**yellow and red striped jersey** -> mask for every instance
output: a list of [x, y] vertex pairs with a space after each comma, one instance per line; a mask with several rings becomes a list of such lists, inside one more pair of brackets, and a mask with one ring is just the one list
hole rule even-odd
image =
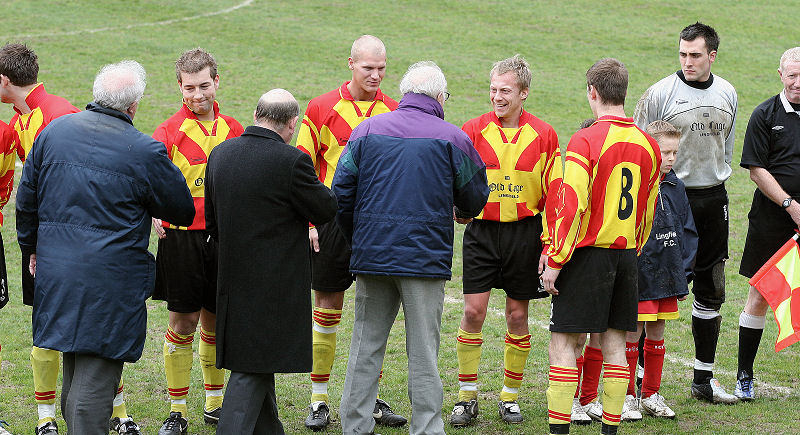
[[3, 223], [3, 218], [2, 209], [9, 200], [13, 189], [14, 175], [16, 142], [14, 139], [14, 133], [11, 127], [0, 119], [0, 227]]
[[296, 141], [296, 146], [311, 157], [320, 182], [330, 188], [338, 162], [340, 156], [350, 137], [352, 130], [365, 119], [375, 115], [395, 110], [398, 103], [385, 95], [378, 89], [375, 99], [371, 101], [355, 101], [346, 87], [351, 82], [347, 81], [340, 87], [311, 100], [308, 105]]
[[189, 227], [174, 226], [163, 220], [162, 225], [167, 228], [187, 230], [205, 230], [204, 195], [204, 184], [207, 159], [212, 150], [224, 140], [240, 136], [243, 132], [243, 126], [232, 117], [220, 114], [218, 104], [215, 100], [213, 107], [214, 113], [214, 121], [200, 121], [194, 113], [184, 104], [179, 111], [160, 125], [153, 134], [153, 138], [165, 144], [171, 161], [180, 169], [184, 176], [194, 201], [195, 209], [195, 219]]
[[615, 249], [640, 249], [648, 239], [653, 220], [660, 172], [661, 156], [656, 141], [636, 126], [631, 118], [602, 116], [591, 126], [580, 130], [572, 136], [567, 147], [562, 180], [556, 200], [552, 203], [555, 208], [549, 227], [552, 244], [548, 252], [550, 268], [560, 269], [570, 258], [575, 248], [592, 246]]
[[16, 143], [16, 151], [21, 161], [24, 162], [36, 138], [41, 131], [45, 127], [54, 119], [66, 114], [75, 113], [81, 111], [63, 98], [46, 92], [43, 83], [39, 83], [26, 95], [25, 102], [32, 111], [24, 115], [14, 106], [15, 114], [11, 120], [10, 125], [14, 131], [14, 139]]
[[[556, 132], [550, 125], [523, 109], [518, 127], [504, 128], [494, 112], [490, 112], [466, 122], [462, 128], [470, 138], [485, 164], [490, 191], [489, 198], [482, 212], [475, 218], [486, 220], [505, 222], [514, 222], [544, 211], [548, 192], [552, 188], [557, 190], [560, 183], [561, 162], [558, 156], [559, 145]], [[543, 218], [543, 242], [549, 239], [546, 223]]]

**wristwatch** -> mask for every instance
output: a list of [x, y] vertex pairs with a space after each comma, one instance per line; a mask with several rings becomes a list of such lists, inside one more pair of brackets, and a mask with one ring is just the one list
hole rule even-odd
[[782, 202], [782, 206], [784, 209], [788, 208], [793, 200], [794, 199], [790, 197], [785, 199]]

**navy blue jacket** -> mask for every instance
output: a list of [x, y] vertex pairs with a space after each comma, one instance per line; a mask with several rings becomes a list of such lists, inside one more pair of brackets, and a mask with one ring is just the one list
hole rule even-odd
[[145, 339], [147, 313], [145, 301], [153, 292], [155, 265], [154, 258], [148, 251], [151, 216], [158, 216], [180, 225], [190, 225], [194, 215], [193, 202], [184, 178], [176, 166], [170, 162], [163, 144], [136, 130], [127, 114], [91, 103], [84, 112], [62, 116], [52, 122], [41, 132], [28, 156], [17, 193], [17, 230], [19, 245], [35, 249], [37, 263], [32, 320], [33, 344], [38, 347], [76, 353], [91, 354], [111, 359], [132, 362], [140, 359]]
[[489, 194], [485, 165], [466, 134], [459, 128], [443, 120], [444, 114], [442, 107], [436, 100], [425, 95], [409, 93], [404, 95], [395, 111], [371, 117], [354, 129], [337, 167], [333, 182], [333, 189], [338, 201], [337, 221], [352, 245], [350, 271], [357, 274], [423, 277], [450, 279], [454, 231], [453, 216], [455, 206], [460, 217], [473, 217], [479, 214], [486, 203]]
[[671, 169], [660, 183], [653, 225], [650, 235], [638, 258], [639, 278], [639, 301], [654, 300], [674, 296], [688, 295], [688, 279], [692, 277], [698, 243], [698, 236], [683, 183]]

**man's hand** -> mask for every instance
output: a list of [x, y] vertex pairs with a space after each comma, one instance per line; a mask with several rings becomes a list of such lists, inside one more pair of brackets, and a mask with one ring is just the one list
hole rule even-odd
[[796, 201], [793, 200], [790, 205], [786, 210], [791, 217], [795, 224], [800, 228], [800, 204]]
[[541, 276], [545, 270], [547, 266], [547, 262], [549, 257], [545, 254], [541, 254], [540, 257], [537, 272]]
[[314, 252], [318, 252], [320, 251], [319, 240], [318, 232], [316, 228], [309, 228], [309, 237], [310, 247]]
[[159, 239], [163, 239], [167, 236], [166, 235], [164, 228], [162, 224], [162, 219], [152, 218], [152, 224]]
[[561, 270], [553, 269], [548, 266], [546, 266], [544, 271], [541, 276], [545, 291], [554, 296], [559, 294], [558, 290], [555, 288], [554, 284]]
[[688, 298], [688, 294], [686, 295], [684, 295], [677, 298], [678, 301], [684, 301]]
[[30, 258], [29, 267], [29, 271], [31, 275], [35, 278], [36, 272], [36, 254], [31, 254]]
[[455, 207], [453, 209], [453, 220], [458, 223], [461, 224], [465, 225], [469, 223], [474, 219], [472, 218], [460, 218], [456, 216]]

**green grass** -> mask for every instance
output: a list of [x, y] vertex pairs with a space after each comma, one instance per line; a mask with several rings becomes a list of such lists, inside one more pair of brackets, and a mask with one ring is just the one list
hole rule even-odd
[[[243, 0], [193, 1], [41, 1], [7, 0], [0, 16], [0, 41], [25, 41], [34, 48], [40, 57], [40, 77], [50, 92], [64, 96], [80, 108], [90, 101], [93, 76], [102, 65], [125, 58], [140, 60], [149, 73], [148, 88], [136, 116], [135, 125], [149, 134], [181, 104], [174, 76], [174, 61], [182, 51], [199, 45], [214, 53], [220, 65], [221, 85], [218, 95], [224, 112], [249, 125], [256, 99], [269, 88], [282, 87], [292, 91], [304, 108], [309, 99], [340, 85], [348, 76], [345, 62], [353, 39], [366, 32], [382, 37], [388, 48], [388, 73], [382, 89], [397, 98], [397, 85], [408, 64], [420, 60], [434, 60], [444, 69], [452, 96], [445, 108], [448, 120], [458, 125], [490, 109], [488, 98], [488, 71], [494, 61], [519, 53], [531, 62], [535, 76], [526, 108], [554, 126], [563, 145], [590, 111], [585, 99], [584, 71], [598, 58], [610, 56], [623, 60], [630, 72], [628, 111], [649, 85], [678, 69], [677, 34], [684, 26], [698, 20], [714, 26], [723, 39], [713, 71], [729, 80], [740, 94], [734, 169], [728, 188], [731, 204], [730, 260], [727, 269], [728, 301], [723, 308], [723, 329], [718, 350], [717, 373], [725, 385], [732, 389], [736, 364], [738, 316], [747, 294], [747, 283], [737, 272], [746, 230], [746, 216], [754, 186], [738, 163], [746, 122], [755, 106], [781, 89], [776, 72], [779, 54], [796, 43], [796, 0], [749, 2], [628, 1], [618, 5], [592, 1], [456, 1], [294, 2], [257, 0], [231, 12], [186, 19], [240, 5]], [[667, 356], [662, 391], [678, 414], [676, 421], [646, 420], [622, 426], [621, 433], [793, 433], [797, 424], [798, 348], [791, 347], [777, 355], [771, 350], [777, 328], [769, 320], [756, 366], [758, 380], [781, 389], [760, 390], [766, 396], [756, 402], [729, 407], [701, 404], [688, 397], [693, 349], [689, 320], [690, 302], [681, 303], [681, 320], [667, 322]], [[481, 415], [475, 427], [449, 432], [466, 434], [546, 433], [547, 346], [549, 335], [543, 327], [550, 311], [545, 301], [531, 303], [532, 348], [520, 397], [526, 423], [512, 428], [498, 422], [495, 406], [502, 379], [503, 292], [496, 291], [491, 300], [492, 312], [487, 319], [480, 383]], [[3, 346], [0, 379], [0, 416], [11, 423], [14, 433], [29, 433], [37, 420], [30, 371], [30, 308], [20, 304], [19, 251], [15, 242], [13, 202], [6, 206], [3, 230], [12, 301], [0, 314], [0, 342]], [[149, 303], [148, 338], [142, 360], [124, 368], [128, 408], [147, 433], [155, 433], [169, 408], [160, 353], [167, 316], [164, 304]], [[453, 281], [448, 282], [442, 329], [440, 369], [445, 386], [444, 415], [448, 415], [457, 393], [455, 335], [461, 314], [460, 245], [457, 239]], [[381, 395], [403, 415], [410, 416], [406, 385], [406, 358], [401, 314], [390, 338]], [[308, 374], [278, 376], [278, 400], [287, 433], [301, 433], [310, 393]], [[338, 408], [352, 322], [352, 291], [348, 292], [331, 388], [334, 411]], [[200, 424], [202, 381], [196, 361], [189, 401], [191, 433], [211, 434], [215, 429]], [[572, 428], [576, 434], [597, 433], [598, 426]], [[1, 105], [0, 119], [9, 120], [13, 113], [9, 106]], [[379, 429], [384, 434], [400, 434], [408, 429]], [[328, 432], [342, 431], [337, 420]]]

